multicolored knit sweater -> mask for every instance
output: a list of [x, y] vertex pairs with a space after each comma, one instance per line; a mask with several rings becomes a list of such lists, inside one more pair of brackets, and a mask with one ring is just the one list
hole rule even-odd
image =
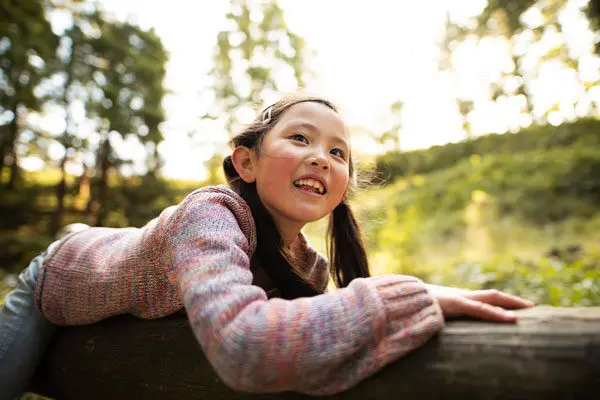
[[[185, 307], [192, 328], [206, 356], [225, 383], [238, 390], [257, 392], [295, 391], [316, 395], [332, 394], [347, 389], [422, 344], [444, 326], [440, 307], [421, 281], [413, 277], [393, 275], [355, 280], [346, 288], [313, 297], [288, 300], [269, 298], [265, 290], [254, 282], [250, 261], [256, 246], [256, 231], [249, 207], [236, 193], [224, 186], [195, 190], [176, 206], [170, 207], [142, 228], [91, 228], [68, 237], [45, 259], [36, 291], [36, 302], [40, 310], [50, 321], [62, 325], [88, 324], [119, 314], [129, 313], [144, 318], [161, 318]], [[326, 286], [327, 264], [300, 236], [295, 251], [304, 253], [305, 272], [321, 279]]]

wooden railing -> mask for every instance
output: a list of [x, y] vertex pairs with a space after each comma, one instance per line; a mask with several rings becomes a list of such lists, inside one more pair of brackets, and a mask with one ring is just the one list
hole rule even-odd
[[[552, 399], [557, 398], [580, 399], [600, 399], [600, 308], [565, 308], [538, 307], [519, 311], [519, 324], [507, 324], [460, 320], [448, 322], [447, 327], [424, 346], [390, 365], [350, 390], [331, 397], [337, 399], [498, 399]], [[294, 393], [252, 395], [234, 391], [223, 384], [208, 363], [195, 339], [183, 313], [159, 320], [141, 320], [128, 316], [117, 317], [94, 325], [61, 329], [37, 371], [32, 387], [34, 391], [60, 400], [81, 399], [300, 399], [309, 397]]]

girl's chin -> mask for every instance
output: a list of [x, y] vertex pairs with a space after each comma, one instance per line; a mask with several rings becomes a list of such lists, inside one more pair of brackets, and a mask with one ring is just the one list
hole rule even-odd
[[321, 210], [315, 210], [307, 209], [303, 207], [299, 207], [290, 212], [292, 219], [300, 222], [306, 224], [310, 223], [315, 222], [325, 217], [330, 214], [332, 210], [325, 212]]

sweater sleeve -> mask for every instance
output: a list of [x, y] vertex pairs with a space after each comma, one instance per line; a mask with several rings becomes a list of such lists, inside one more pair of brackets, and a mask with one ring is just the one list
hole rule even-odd
[[413, 277], [395, 275], [355, 280], [346, 288], [314, 297], [291, 300], [268, 299], [264, 290], [251, 284], [250, 259], [253, 250], [245, 230], [248, 216], [235, 209], [236, 200], [222, 193], [197, 193], [173, 220], [165, 233], [165, 255], [183, 300], [191, 326], [207, 358], [224, 382], [234, 389], [253, 392], [295, 391], [315, 395], [331, 394], [347, 389], [422, 344], [443, 326], [443, 318], [438, 304], [421, 281]]

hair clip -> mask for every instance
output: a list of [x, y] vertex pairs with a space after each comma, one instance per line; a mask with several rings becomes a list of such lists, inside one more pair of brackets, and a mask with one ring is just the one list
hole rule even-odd
[[264, 111], [262, 121], [263, 126], [264, 124], [268, 124], [271, 120], [272, 114], [272, 110], [273, 106], [270, 106]]

